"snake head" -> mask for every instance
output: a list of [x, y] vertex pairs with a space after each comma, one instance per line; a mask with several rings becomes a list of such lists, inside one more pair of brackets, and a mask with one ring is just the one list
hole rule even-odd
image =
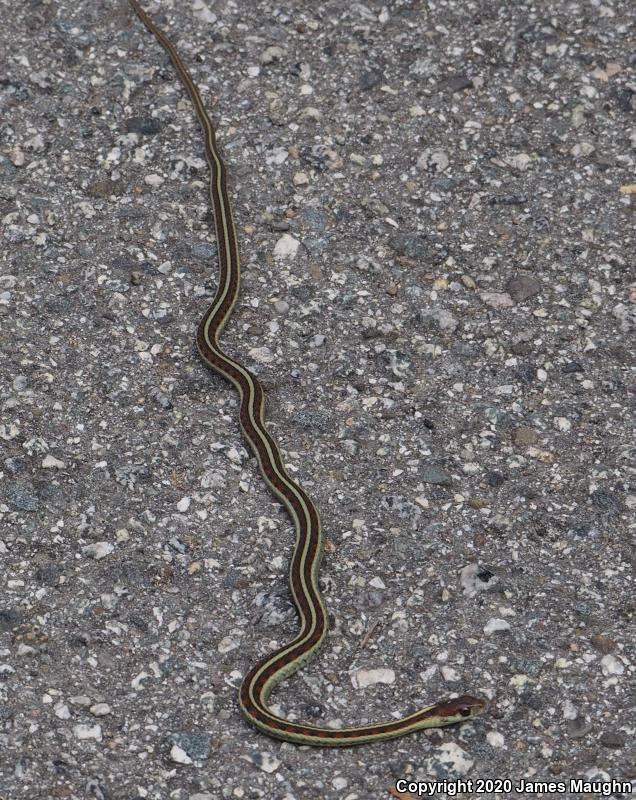
[[435, 715], [442, 718], [447, 718], [449, 722], [458, 722], [469, 718], [475, 716], [480, 713], [486, 704], [484, 700], [473, 697], [469, 695], [462, 695], [462, 696], [437, 704], [435, 708]]

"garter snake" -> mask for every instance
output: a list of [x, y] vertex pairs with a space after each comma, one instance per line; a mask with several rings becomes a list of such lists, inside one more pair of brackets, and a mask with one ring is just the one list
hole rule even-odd
[[300, 622], [300, 630], [292, 641], [265, 657], [249, 670], [240, 687], [239, 704], [247, 720], [265, 734], [295, 743], [322, 746], [346, 746], [389, 739], [426, 728], [440, 727], [462, 721], [479, 713], [485, 704], [482, 700], [467, 695], [430, 705], [400, 719], [341, 729], [334, 729], [293, 722], [274, 714], [268, 704], [269, 695], [280, 682], [302, 667], [317, 654], [327, 635], [328, 619], [318, 583], [318, 575], [322, 552], [322, 538], [319, 514], [311, 498], [287, 473], [277, 444], [265, 424], [263, 388], [255, 375], [223, 351], [219, 344], [219, 337], [232, 312], [239, 292], [240, 272], [237, 238], [227, 186], [227, 172], [216, 142], [215, 131], [195, 83], [171, 41], [156, 25], [136, 0], [129, 0], [136, 14], [165, 50], [192, 102], [204, 136], [205, 152], [210, 171], [210, 197], [213, 210], [219, 265], [218, 287], [213, 300], [199, 324], [196, 336], [197, 347], [204, 362], [237, 387], [240, 399], [239, 421], [242, 431], [257, 459], [263, 476], [270, 489], [286, 508], [295, 526], [296, 538], [289, 571], [289, 584]]

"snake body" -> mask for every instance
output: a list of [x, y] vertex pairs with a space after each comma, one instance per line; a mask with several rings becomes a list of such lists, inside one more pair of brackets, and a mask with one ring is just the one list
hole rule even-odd
[[203, 362], [236, 386], [240, 397], [239, 421], [244, 435], [255, 455], [267, 485], [286, 508], [295, 526], [296, 538], [289, 571], [289, 584], [300, 622], [300, 630], [292, 641], [265, 657], [249, 670], [242, 683], [239, 693], [240, 708], [249, 722], [266, 735], [300, 744], [323, 746], [345, 746], [390, 739], [425, 728], [441, 727], [465, 720], [479, 713], [485, 701], [467, 695], [430, 705], [400, 719], [341, 729], [333, 729], [290, 721], [273, 713], [268, 704], [269, 695], [279, 683], [302, 667], [317, 654], [327, 637], [328, 619], [318, 583], [318, 576], [322, 552], [322, 541], [320, 517], [314, 503], [301, 486], [290, 477], [283, 463], [278, 446], [265, 424], [263, 389], [255, 375], [221, 349], [219, 337], [232, 312], [239, 292], [240, 266], [236, 232], [227, 184], [227, 171], [218, 149], [213, 125], [203, 104], [199, 91], [173, 44], [135, 0], [129, 0], [136, 14], [165, 50], [192, 102], [204, 136], [205, 151], [210, 170], [210, 196], [213, 209], [219, 266], [218, 289], [197, 330], [196, 343]]

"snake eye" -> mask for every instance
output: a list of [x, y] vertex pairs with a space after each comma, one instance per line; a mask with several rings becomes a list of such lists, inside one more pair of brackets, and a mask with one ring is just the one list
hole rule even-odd
[[470, 708], [465, 706], [459, 709], [459, 713], [462, 717], [466, 717], [470, 716], [471, 712]]

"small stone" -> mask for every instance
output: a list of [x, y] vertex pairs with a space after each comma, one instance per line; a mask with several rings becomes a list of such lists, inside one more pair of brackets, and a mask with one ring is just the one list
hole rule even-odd
[[[194, 761], [202, 761], [208, 758], [210, 754], [211, 742], [211, 735], [204, 731], [182, 731], [171, 734], [170, 741], [174, 744], [170, 754], [176, 747], [179, 752], [175, 754], [181, 758], [185, 757]], [[182, 761], [178, 763], [192, 763]]]
[[208, 243], [205, 242], [192, 245], [191, 250], [192, 256], [199, 261], [203, 262], [207, 262], [208, 260], [216, 258], [217, 252], [217, 248], [216, 243]]
[[368, 69], [361, 74], [359, 82], [360, 88], [367, 91], [373, 88], [380, 83], [382, 79], [382, 75], [379, 71], [372, 69]]
[[262, 771], [270, 774], [277, 770], [281, 763], [275, 756], [268, 752], [253, 751], [249, 755], [249, 761]]
[[429, 327], [436, 326], [439, 330], [454, 333], [459, 326], [459, 322], [458, 318], [448, 311], [444, 309], [426, 309], [418, 312], [416, 316], [417, 321]]
[[78, 724], [73, 727], [74, 736], [81, 740], [87, 740], [92, 739], [98, 741], [102, 741], [102, 730], [100, 725], [98, 724], [92, 726], [88, 724]]
[[487, 733], [486, 737], [488, 742], [492, 747], [499, 748], [503, 748], [505, 743], [504, 736], [500, 733], [492, 730]]
[[432, 755], [424, 761], [424, 771], [436, 779], [445, 780], [456, 780], [469, 772], [474, 763], [473, 759], [460, 747], [454, 743], [446, 743], [434, 750]]
[[216, 696], [213, 692], [209, 691], [201, 695], [200, 700], [202, 704], [207, 712], [212, 713], [215, 707]]
[[567, 722], [567, 731], [569, 736], [576, 739], [583, 738], [591, 730], [591, 726], [588, 720], [583, 717], [577, 717], [574, 719]]
[[447, 154], [444, 150], [438, 149], [425, 149], [417, 161], [417, 167], [433, 173], [441, 173], [448, 167], [450, 162]]
[[388, 242], [397, 255], [402, 256], [416, 260], [423, 259], [426, 255], [427, 250], [423, 235], [418, 234], [410, 234], [403, 233], [393, 235]]
[[158, 187], [164, 182], [164, 178], [159, 175], [153, 173], [145, 176], [143, 181], [148, 185], [154, 187]]
[[521, 303], [541, 292], [541, 284], [537, 279], [531, 276], [522, 274], [516, 274], [506, 283], [506, 290], [516, 303]]
[[177, 504], [177, 510], [182, 513], [186, 512], [189, 508], [191, 503], [191, 498], [187, 496], [179, 500]]
[[504, 484], [506, 477], [500, 473], [495, 471], [491, 471], [486, 475], [488, 485], [494, 488], [498, 488]]
[[278, 61], [282, 58], [284, 54], [284, 50], [279, 46], [270, 46], [265, 49], [261, 54], [260, 59], [261, 64], [265, 65]]
[[445, 682], [456, 682], [460, 680], [460, 675], [457, 670], [449, 666], [445, 665], [440, 668], [441, 675]]
[[489, 634], [503, 632], [510, 630], [511, 628], [510, 624], [506, 621], [502, 619], [498, 618], [491, 618], [486, 624], [483, 629], [484, 633]]
[[408, 521], [411, 526], [415, 531], [422, 513], [421, 508], [409, 499], [401, 495], [388, 495], [383, 497], [381, 503], [394, 514], [399, 518]]
[[108, 542], [102, 541], [94, 543], [82, 547], [82, 550], [85, 555], [96, 560], [100, 560], [107, 556], [115, 550], [114, 545]]
[[217, 649], [219, 653], [224, 654], [229, 652], [235, 649], [239, 646], [237, 642], [229, 637], [225, 637], [218, 643]]
[[170, 758], [173, 762], [187, 765], [192, 764], [192, 760], [182, 748], [175, 744], [171, 747], [170, 754]]
[[585, 371], [583, 366], [576, 362], [571, 361], [563, 366], [562, 370], [563, 374], [569, 374], [582, 373]]
[[498, 591], [501, 587], [501, 581], [494, 573], [485, 567], [481, 567], [477, 564], [469, 564], [460, 571], [460, 584], [464, 593], [468, 598], [472, 598], [478, 593], [484, 591]]
[[591, 637], [590, 641], [596, 650], [604, 654], [608, 654], [612, 652], [616, 649], [616, 642], [609, 637], [601, 634], [596, 634]]
[[625, 734], [615, 733], [604, 733], [599, 740], [601, 745], [608, 748], [622, 748], [625, 744], [627, 740]]
[[520, 171], [524, 171], [528, 168], [531, 163], [531, 157], [526, 153], [523, 152], [504, 159], [505, 163], [512, 168]]
[[602, 488], [600, 488], [591, 493], [592, 505], [600, 511], [609, 515], [617, 515], [620, 511], [620, 504], [616, 497], [606, 490]]
[[595, 150], [595, 146], [588, 142], [581, 142], [573, 146], [570, 150], [571, 154], [576, 157], [585, 157], [592, 154]]
[[71, 719], [71, 713], [69, 707], [64, 703], [57, 703], [54, 709], [55, 716], [61, 719]]
[[440, 468], [433, 465], [425, 465], [421, 470], [419, 476], [422, 481], [429, 484], [446, 486], [451, 484], [452, 479], [448, 472]]
[[289, 311], [290, 307], [288, 302], [284, 300], [278, 300], [274, 302], [274, 308], [278, 314], [285, 314]]
[[7, 490], [8, 500], [19, 510], [33, 512], [38, 510], [40, 505], [39, 499], [30, 484], [16, 484], [10, 484]]
[[608, 654], [602, 657], [600, 661], [602, 671], [605, 676], [618, 675], [622, 675], [625, 668], [623, 662], [613, 655], [612, 654]]
[[289, 234], [285, 234], [279, 238], [274, 248], [274, 258], [293, 258], [296, 256], [300, 243], [299, 241]]
[[105, 199], [112, 195], [121, 194], [121, 185], [108, 179], [100, 179], [92, 182], [87, 186], [86, 193], [91, 197]]
[[128, 118], [125, 122], [126, 131], [130, 133], [135, 133], [148, 136], [153, 136], [157, 134], [161, 131], [161, 123], [157, 118], [151, 117], [145, 117], [136, 116]]
[[62, 461], [49, 454], [45, 456], [42, 462], [42, 468], [55, 468], [62, 469], [67, 465]]
[[352, 684], [356, 689], [360, 689], [380, 683], [385, 684], [393, 684], [395, 681], [395, 674], [394, 670], [386, 668], [368, 669], [360, 669], [350, 674]]
[[113, 712], [111, 708], [107, 703], [98, 703], [91, 706], [89, 710], [92, 715], [98, 717], [105, 716]]
[[69, 702], [74, 705], [82, 707], [89, 707], [92, 703], [91, 699], [88, 696], [82, 695], [78, 696], [73, 696], [69, 698]]
[[512, 436], [513, 440], [516, 445], [525, 446], [535, 444], [538, 439], [538, 434], [534, 429], [524, 426], [520, 426], [514, 430]]
[[455, 93], [473, 87], [473, 80], [464, 75], [458, 75], [442, 80], [438, 85], [439, 89]]
[[25, 158], [24, 153], [18, 145], [8, 150], [9, 158], [15, 167], [23, 166], [25, 162]]
[[494, 308], [504, 308], [511, 307], [515, 304], [512, 298], [507, 292], [481, 292], [479, 296], [483, 303]]

